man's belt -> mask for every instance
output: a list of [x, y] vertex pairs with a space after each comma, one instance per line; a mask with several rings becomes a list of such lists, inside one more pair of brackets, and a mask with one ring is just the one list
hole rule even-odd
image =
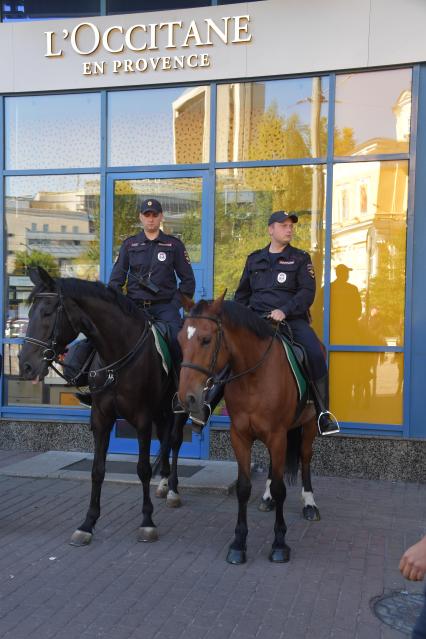
[[141, 308], [145, 309], [155, 305], [163, 304], [163, 305], [171, 303], [172, 300], [168, 300], [162, 299], [164, 300], [136, 300], [135, 303], [139, 308]]

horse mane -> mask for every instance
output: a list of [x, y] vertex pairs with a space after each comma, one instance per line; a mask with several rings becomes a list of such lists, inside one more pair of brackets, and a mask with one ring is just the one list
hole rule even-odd
[[[92, 281], [75, 278], [54, 278], [63, 295], [77, 300], [88, 297], [102, 300], [116, 306], [126, 315], [138, 319], [145, 317], [142, 310], [128, 297], [99, 281]], [[36, 285], [29, 297], [29, 303], [33, 301], [36, 295], [45, 289], [42, 283]]]
[[[273, 335], [274, 331], [271, 325], [266, 321], [257, 315], [252, 309], [237, 302], [231, 301], [224, 301], [222, 307], [221, 316], [227, 319], [232, 326], [238, 328], [245, 328], [261, 339], [265, 339]], [[208, 313], [212, 301], [200, 300], [191, 310], [190, 315], [195, 317]]]

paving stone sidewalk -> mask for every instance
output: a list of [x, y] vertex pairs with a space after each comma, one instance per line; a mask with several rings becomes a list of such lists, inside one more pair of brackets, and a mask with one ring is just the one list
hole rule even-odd
[[[91, 487], [86, 480], [40, 479], [0, 476], [0, 637], [10, 639], [94, 639], [98, 637], [116, 639], [304, 639], [402, 639], [405, 635], [382, 624], [371, 612], [370, 600], [380, 594], [397, 590], [420, 592], [423, 584], [409, 584], [399, 575], [398, 564], [402, 551], [424, 532], [426, 509], [426, 485], [321, 477], [314, 478], [316, 499], [323, 517], [320, 523], [306, 523], [301, 516], [300, 486], [289, 488], [286, 505], [287, 539], [293, 551], [289, 565], [271, 565], [267, 558], [273, 535], [273, 513], [260, 513], [256, 508], [266, 475], [257, 472], [253, 479], [253, 491], [249, 509], [248, 563], [236, 568], [225, 563], [225, 554], [236, 522], [236, 496], [184, 494], [184, 506], [178, 510], [167, 509], [162, 501], [155, 498], [155, 520], [160, 532], [160, 541], [150, 545], [136, 542], [136, 532], [140, 522], [141, 489], [134, 485], [109, 483], [104, 486], [102, 515], [92, 544], [82, 549], [67, 545], [72, 532], [83, 519]], [[0, 468], [30, 457], [31, 453], [0, 452]]]

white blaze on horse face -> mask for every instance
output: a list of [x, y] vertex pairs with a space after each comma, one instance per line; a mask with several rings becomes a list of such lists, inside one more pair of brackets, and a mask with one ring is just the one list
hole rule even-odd
[[193, 326], [188, 326], [187, 329], [187, 335], [189, 341], [192, 337], [193, 337], [196, 332], [196, 328]]
[[302, 500], [304, 503], [304, 507], [310, 506], [315, 507], [316, 507], [316, 505], [313, 494], [312, 492], [305, 492], [303, 488], [302, 489]]

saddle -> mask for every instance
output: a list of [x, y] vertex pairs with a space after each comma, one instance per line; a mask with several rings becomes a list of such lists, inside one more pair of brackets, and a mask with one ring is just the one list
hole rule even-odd
[[296, 410], [294, 421], [295, 423], [303, 411], [310, 397], [310, 380], [311, 378], [307, 354], [302, 344], [295, 342], [286, 335], [280, 332], [277, 336], [281, 342], [286, 356], [290, 365], [298, 390], [298, 395], [299, 399]]

